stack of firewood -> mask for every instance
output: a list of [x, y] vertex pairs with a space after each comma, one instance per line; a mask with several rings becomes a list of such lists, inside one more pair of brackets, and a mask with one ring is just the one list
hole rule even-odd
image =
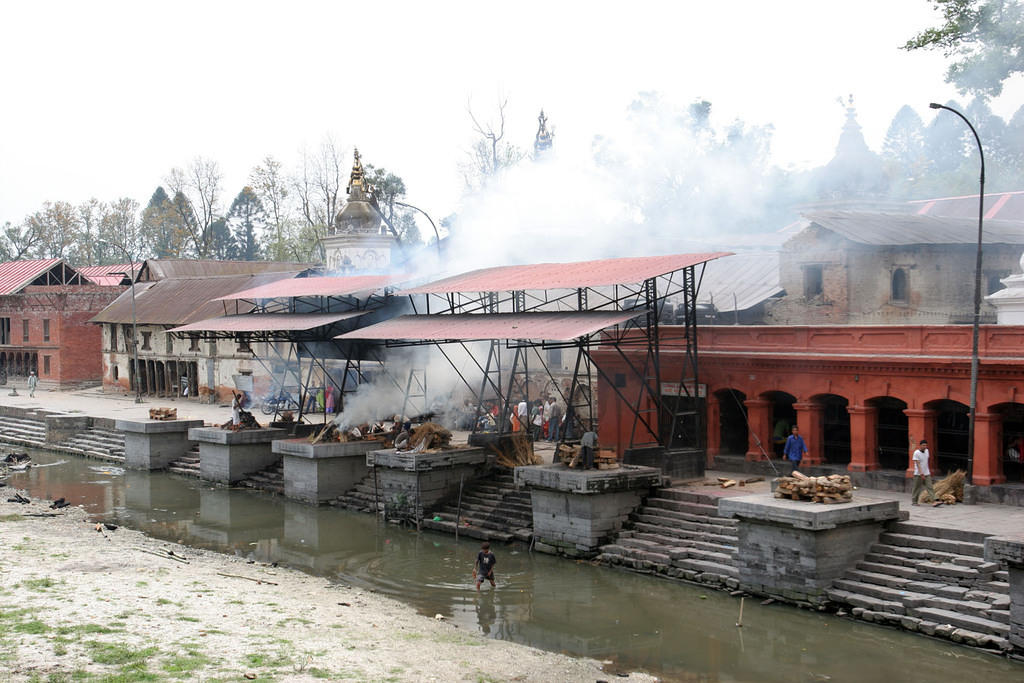
[[[583, 467], [582, 449], [578, 446], [573, 446], [563, 443], [558, 446], [557, 452], [558, 460], [566, 464], [567, 467], [572, 468]], [[594, 454], [594, 465], [595, 469], [616, 469], [620, 467], [615, 450], [609, 449], [598, 449]]]
[[176, 408], [149, 408], [149, 419], [167, 421], [177, 419], [177, 413]]
[[851, 501], [853, 488], [849, 475], [840, 475], [836, 474], [816, 477], [809, 477], [795, 470], [790, 477], [781, 477], [776, 480], [778, 484], [775, 493], [775, 498], [789, 498], [793, 500], [809, 500], [816, 503], [832, 504]]
[[231, 419], [219, 426], [223, 429], [231, 431], [241, 431], [246, 430], [261, 429], [262, 427], [251, 412], [244, 410], [240, 410], [239, 424], [235, 426]]

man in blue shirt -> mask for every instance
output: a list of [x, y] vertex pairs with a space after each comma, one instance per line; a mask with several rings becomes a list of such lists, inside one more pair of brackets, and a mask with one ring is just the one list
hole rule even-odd
[[797, 470], [803, 458], [808, 452], [804, 441], [798, 432], [798, 427], [794, 425], [784, 447], [784, 456], [791, 462], [793, 470]]

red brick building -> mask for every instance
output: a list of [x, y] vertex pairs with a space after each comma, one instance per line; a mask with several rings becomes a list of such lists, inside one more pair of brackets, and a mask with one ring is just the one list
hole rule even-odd
[[[897, 325], [875, 326], [830, 326], [710, 326], [699, 329], [699, 393], [706, 408], [705, 436], [709, 466], [720, 456], [735, 456], [748, 461], [761, 461], [772, 454], [776, 427], [798, 424], [811, 452], [804, 465], [829, 465], [854, 472], [890, 472], [895, 477], [906, 475], [910, 440], [928, 439], [934, 466], [940, 473], [966, 466], [972, 329], [964, 325]], [[1024, 327], [987, 324], [981, 328], [974, 481], [979, 486], [1022, 481], [1022, 462], [1012, 456], [1011, 446], [1019, 455], [1024, 437]], [[633, 415], [612, 390], [605, 390], [603, 377], [599, 387], [601, 444], [627, 450]], [[607, 377], [619, 378], [622, 396], [641, 396], [636, 373], [630, 372], [624, 359], [610, 350], [593, 354]], [[664, 390], [679, 374], [679, 353], [663, 344], [661, 370]], [[662, 328], [665, 338], [673, 335], [672, 328]]]
[[114, 299], [125, 288], [115, 283], [99, 284], [59, 259], [0, 262], [0, 382], [22, 384], [30, 371], [37, 371], [41, 388], [65, 388], [100, 382], [102, 375], [100, 348], [100, 331], [88, 321]]

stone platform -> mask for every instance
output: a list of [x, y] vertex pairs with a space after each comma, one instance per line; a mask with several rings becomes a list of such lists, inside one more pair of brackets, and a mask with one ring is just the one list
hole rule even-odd
[[515, 471], [515, 485], [530, 487], [533, 513], [534, 548], [542, 552], [577, 557], [589, 557], [597, 554], [599, 547], [608, 541], [653, 487], [660, 486], [662, 482], [662, 472], [659, 468], [625, 465], [613, 470], [583, 470], [567, 468], [564, 464], [518, 467]]
[[249, 474], [263, 469], [276, 462], [278, 456], [272, 452], [271, 441], [285, 438], [287, 434], [286, 430], [265, 428], [248, 430], [232, 431], [216, 427], [203, 427], [188, 429], [188, 438], [199, 443], [200, 451], [200, 477], [207, 480], [230, 484], [237, 482]]
[[429, 452], [397, 451], [393, 449], [371, 451], [366, 456], [365, 464], [374, 472], [377, 494], [384, 507], [385, 513], [389, 518], [422, 519], [426, 511], [445, 499], [458, 494], [459, 487], [485, 474], [496, 456], [477, 446]]
[[817, 605], [827, 602], [827, 592], [833, 581], [862, 559], [884, 530], [884, 523], [900, 518], [898, 500], [866, 500], [827, 505], [776, 498], [770, 493], [724, 499], [719, 502], [719, 516], [738, 519], [738, 550], [736, 561], [739, 572], [740, 587], [756, 594], [774, 597], [797, 603]]
[[191, 450], [193, 442], [189, 439], [188, 433], [190, 429], [203, 427], [204, 422], [200, 420], [155, 420], [139, 421], [118, 419], [115, 423], [115, 428], [124, 434], [125, 446], [125, 467], [129, 469], [142, 470], [157, 470], [166, 469], [171, 462], [184, 456]]
[[286, 497], [316, 504], [334, 499], [352, 488], [366, 476], [368, 470], [366, 456], [372, 450], [379, 449], [382, 442], [375, 440], [318, 443], [313, 445], [306, 439], [280, 439], [272, 442], [272, 453], [283, 456], [284, 493]]
[[1013, 535], [988, 537], [984, 543], [984, 551], [985, 559], [991, 562], [1005, 563], [1009, 575], [1010, 606], [1009, 641], [1016, 655], [1024, 657], [1024, 533], [1018, 533]]

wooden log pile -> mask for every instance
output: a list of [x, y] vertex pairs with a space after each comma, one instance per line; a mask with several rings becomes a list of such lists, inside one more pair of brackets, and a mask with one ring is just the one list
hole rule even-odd
[[510, 469], [518, 466], [535, 465], [543, 464], [541, 458], [534, 452], [533, 443], [527, 436], [525, 432], [516, 432], [504, 439], [496, 441], [491, 445], [491, 449], [497, 452], [496, 465]]
[[849, 475], [841, 475], [837, 474], [815, 477], [809, 477], [795, 470], [790, 477], [780, 477], [776, 480], [778, 484], [775, 493], [775, 498], [789, 498], [793, 500], [806, 500], [817, 503], [832, 504], [852, 501], [853, 488]]
[[176, 408], [151, 408], [148, 410], [150, 419], [164, 421], [177, 420], [177, 412]]
[[251, 412], [243, 409], [239, 411], [240, 415], [240, 420], [238, 425], [234, 425], [231, 419], [219, 426], [223, 429], [231, 431], [239, 431], [257, 429], [261, 429], [262, 427]]
[[452, 435], [450, 431], [437, 423], [431, 422], [426, 422], [412, 430], [409, 441], [409, 446], [420, 451], [447, 448], [451, 446]]
[[[562, 443], [558, 447], [557, 454], [558, 460], [564, 463], [570, 468], [582, 468], [583, 464], [582, 451], [579, 445], [574, 446]], [[603, 470], [618, 469], [620, 465], [614, 449], [598, 449], [594, 455], [594, 462], [595, 468]]]

